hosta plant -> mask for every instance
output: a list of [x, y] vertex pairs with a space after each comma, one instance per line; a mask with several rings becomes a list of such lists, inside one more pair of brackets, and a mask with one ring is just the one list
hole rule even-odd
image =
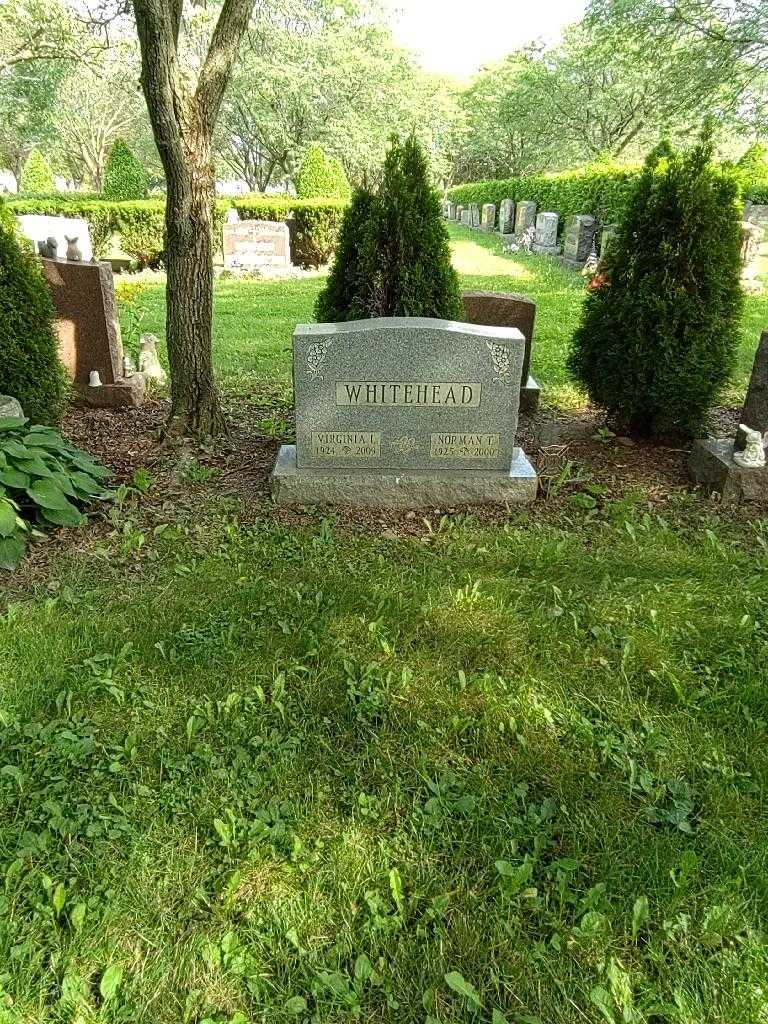
[[81, 508], [95, 501], [108, 499], [113, 495], [103, 486], [110, 474], [106, 468], [96, 463], [85, 453], [69, 444], [52, 428], [40, 425], [29, 426], [25, 417], [0, 418], [0, 569], [13, 570], [24, 556], [29, 540], [42, 529], [52, 526], [80, 527], [88, 521]]

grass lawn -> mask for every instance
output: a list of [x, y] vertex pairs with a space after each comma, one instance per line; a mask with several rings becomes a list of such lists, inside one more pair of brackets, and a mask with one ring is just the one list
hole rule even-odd
[[[499, 240], [450, 224], [455, 263], [465, 289], [512, 291], [531, 296], [538, 304], [532, 372], [544, 388], [544, 401], [571, 407], [583, 404], [583, 397], [569, 379], [564, 363], [570, 339], [579, 320], [585, 285], [580, 276], [543, 257], [525, 256], [514, 258], [504, 254]], [[297, 323], [313, 321], [313, 306], [324, 279], [317, 276], [294, 281], [240, 282], [230, 279], [219, 282], [216, 289], [214, 347], [216, 368], [222, 384], [230, 390], [250, 392], [261, 380], [277, 380], [289, 386], [291, 377], [291, 337]], [[760, 334], [768, 323], [768, 292], [764, 297], [746, 297], [741, 346], [733, 385], [726, 398], [735, 401], [742, 400]], [[164, 336], [164, 286], [150, 285], [140, 301], [147, 311], [142, 329]]]
[[[672, 499], [662, 515], [642, 494], [553, 510], [547, 501], [488, 525], [463, 515], [375, 522], [360, 530], [330, 513], [295, 518], [189, 486], [188, 500], [146, 507], [135, 494], [114, 511], [112, 528], [77, 551], [55, 555], [44, 576], [0, 610], [0, 1024], [335, 1024], [352, 1019], [401, 1024], [761, 1024], [768, 999], [768, 836], [765, 802], [768, 767], [768, 520], [740, 521], [685, 493]], [[319, 280], [277, 284], [221, 282], [217, 290], [216, 356], [229, 392], [256, 393], [262, 380], [288, 386], [291, 329], [309, 316]], [[456, 259], [469, 286], [528, 290], [540, 300], [536, 373], [560, 402], [577, 400], [563, 372], [563, 349], [578, 310], [580, 287], [573, 277], [541, 261], [513, 261], [455, 230]], [[159, 290], [152, 290], [147, 328], [160, 330]], [[752, 351], [766, 304], [751, 299]]]

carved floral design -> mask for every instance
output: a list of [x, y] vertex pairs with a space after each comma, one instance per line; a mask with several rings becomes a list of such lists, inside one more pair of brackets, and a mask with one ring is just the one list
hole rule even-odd
[[495, 375], [493, 379], [494, 382], [512, 384], [512, 375], [509, 350], [504, 347], [490, 342], [486, 342], [487, 347], [490, 351]]
[[317, 380], [323, 380], [323, 370], [326, 357], [332, 342], [331, 339], [320, 340], [313, 342], [308, 349], [307, 362], [311, 378]]
[[417, 439], [412, 436], [401, 436], [394, 439], [391, 443], [391, 447], [394, 452], [404, 457], [411, 455], [417, 449], [418, 445]]

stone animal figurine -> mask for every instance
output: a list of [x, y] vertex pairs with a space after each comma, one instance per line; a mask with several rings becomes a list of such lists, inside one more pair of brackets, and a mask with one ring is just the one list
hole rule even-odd
[[534, 243], [536, 235], [534, 226], [530, 226], [523, 234], [521, 238], [521, 247], [524, 252], [530, 254]]
[[758, 469], [766, 466], [766, 455], [765, 446], [768, 439], [768, 432], [765, 436], [758, 431], [741, 424], [739, 428], [746, 438], [746, 445], [743, 451], [735, 452], [733, 456], [734, 462], [743, 468]]
[[67, 244], [66, 259], [70, 261], [82, 261], [82, 251], [78, 245], [78, 236], [71, 237], [65, 236]]
[[164, 384], [168, 376], [158, 360], [157, 349], [158, 339], [153, 334], [143, 334], [140, 339], [140, 347], [138, 369], [146, 379], [156, 381]]
[[38, 250], [41, 257], [52, 259], [57, 259], [58, 243], [55, 237], [49, 236], [44, 243], [43, 241], [38, 242]]
[[123, 356], [123, 378], [131, 378], [136, 372], [136, 366], [133, 359], [129, 353], [125, 352]]

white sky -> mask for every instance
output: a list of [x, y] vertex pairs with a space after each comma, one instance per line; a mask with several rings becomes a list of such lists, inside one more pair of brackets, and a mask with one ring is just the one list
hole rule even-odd
[[386, 0], [393, 14], [393, 25], [396, 37], [403, 45], [415, 51], [428, 70], [466, 78], [484, 64], [500, 59], [516, 49], [534, 40], [542, 39], [548, 42], [556, 40], [563, 27], [580, 19], [585, 5], [584, 0]]

